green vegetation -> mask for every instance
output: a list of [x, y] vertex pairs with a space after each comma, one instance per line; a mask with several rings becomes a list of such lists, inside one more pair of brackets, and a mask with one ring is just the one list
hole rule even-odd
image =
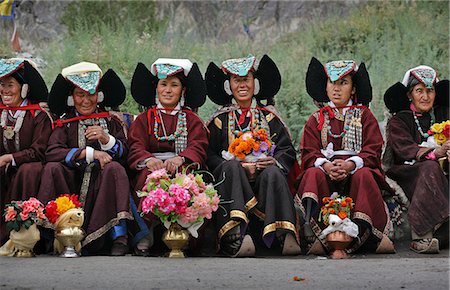
[[[259, 58], [264, 54], [271, 56], [278, 65], [283, 78], [282, 87], [276, 98], [276, 104], [291, 131], [294, 142], [298, 144], [304, 123], [315, 108], [305, 89], [305, 73], [311, 57], [314, 56], [324, 63], [330, 60], [341, 59], [355, 59], [358, 63], [362, 61], [366, 63], [370, 74], [375, 98], [370, 106], [379, 120], [383, 120], [384, 105], [382, 98], [384, 91], [391, 85], [400, 80], [407, 69], [422, 64], [426, 64], [436, 68], [442, 78], [448, 78], [449, 42], [449, 10], [447, 2], [393, 1], [375, 1], [363, 6], [359, 6], [343, 17], [337, 16], [325, 19], [317, 19], [301, 27], [297, 32], [286, 35], [274, 42], [270, 41], [255, 42], [249, 39], [239, 38], [232, 42], [223, 43], [214, 39], [206, 40], [187, 38], [182, 35], [166, 36], [166, 22], [154, 18], [154, 3], [146, 1], [116, 2], [111, 1], [93, 2], [80, 1], [73, 4], [61, 20], [69, 27], [69, 32], [62, 43], [52, 43], [46, 46], [42, 54], [48, 65], [44, 71], [45, 78], [50, 87], [61, 68], [83, 60], [98, 63], [102, 69], [113, 68], [120, 76], [126, 85], [128, 94], [126, 102], [120, 107], [124, 111], [138, 113], [139, 109], [130, 94], [131, 77], [138, 62], [142, 62], [148, 66], [159, 57], [188, 58], [199, 64], [203, 73], [211, 60], [219, 65], [222, 60], [233, 57], [240, 57], [252, 53]], [[209, 100], [199, 111], [201, 117], [206, 121], [216, 107]]]

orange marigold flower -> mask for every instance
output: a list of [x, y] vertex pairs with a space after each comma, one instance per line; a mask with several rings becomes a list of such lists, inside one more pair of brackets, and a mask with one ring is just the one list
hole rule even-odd
[[322, 200], [322, 201], [324, 204], [328, 202], [328, 201], [332, 199], [329, 197], [324, 197]]
[[341, 200], [341, 206], [343, 207], [347, 207], [347, 203], [344, 199], [342, 202]]
[[240, 133], [239, 131], [237, 136], [240, 137], [244, 134], [243, 133], [241, 130]]
[[330, 213], [328, 214], [335, 214], [335, 209], [334, 208], [330, 208], [328, 212]]
[[352, 198], [348, 197], [346, 197], [345, 200], [346, 202], [351, 203], [353, 202]]
[[342, 211], [341, 210], [338, 214], [338, 216], [342, 219], [348, 218], [346, 217], [348, 216], [346, 212]]

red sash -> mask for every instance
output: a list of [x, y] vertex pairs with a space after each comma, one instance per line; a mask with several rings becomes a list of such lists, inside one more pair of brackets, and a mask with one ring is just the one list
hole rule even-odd
[[84, 115], [75, 117], [68, 119], [64, 119], [66, 120], [59, 119], [55, 121], [54, 122], [55, 127], [62, 127], [64, 124], [82, 120], [90, 119], [105, 118], [111, 115], [110, 114], [109, 112], [101, 112], [99, 113], [92, 114], [88, 115]]
[[33, 104], [20, 107], [11, 107], [0, 104], [0, 110], [5, 110], [16, 111], [21, 110], [30, 111], [34, 119], [35, 115], [35, 111], [38, 110], [44, 111], [43, 110], [39, 104]]

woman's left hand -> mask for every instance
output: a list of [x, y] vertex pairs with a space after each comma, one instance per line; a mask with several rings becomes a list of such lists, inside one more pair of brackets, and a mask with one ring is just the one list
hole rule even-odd
[[256, 163], [256, 169], [258, 170], [262, 170], [272, 165], [275, 165], [276, 163], [275, 157], [269, 156], [264, 158], [259, 158]]
[[13, 155], [11, 154], [4, 154], [6, 155], [1, 155], [0, 158], [0, 168], [8, 165], [12, 162], [13, 158]]
[[178, 167], [180, 167], [183, 163], [183, 158], [179, 156], [178, 156], [171, 158], [164, 161], [164, 165], [167, 171], [172, 174], [177, 172]]

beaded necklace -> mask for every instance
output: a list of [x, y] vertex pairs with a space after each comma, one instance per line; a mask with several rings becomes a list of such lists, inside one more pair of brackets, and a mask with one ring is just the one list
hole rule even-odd
[[[428, 133], [424, 133], [421, 127], [418, 119], [416, 115], [416, 112], [413, 111], [413, 114], [414, 120], [416, 124], [418, 130], [421, 136], [426, 139], [430, 136]], [[430, 123], [430, 127], [432, 126], [433, 122], [432, 118], [431, 117]]]
[[[229, 117], [230, 131], [236, 136], [241, 132], [243, 133], [254, 130], [258, 126], [259, 122], [259, 110], [255, 108], [256, 109], [250, 109], [251, 114], [251, 118], [249, 123], [247, 127], [243, 129], [241, 127], [238, 122], [236, 115], [234, 111], [229, 112], [228, 117]], [[238, 125], [239, 130], [235, 130], [235, 123], [239, 124]]]
[[159, 111], [158, 112], [159, 118], [161, 122], [162, 127], [164, 136], [160, 137], [158, 134], [159, 123], [155, 115], [154, 128], [154, 134], [155, 138], [159, 141], [174, 141], [179, 137], [183, 135], [187, 132], [186, 115], [186, 113], [182, 111], [178, 113], [178, 117], [177, 126], [175, 132], [169, 135], [167, 135], [167, 134], [163, 119]]
[[331, 128], [330, 121], [328, 115], [329, 114], [325, 114], [325, 124], [327, 127], [328, 135], [336, 139], [339, 138], [343, 138], [346, 134], [350, 127], [350, 124], [352, 120], [352, 117], [354, 113], [354, 109], [352, 108], [348, 110], [346, 114], [345, 122], [343, 131], [339, 134], [335, 134], [331, 132]]

